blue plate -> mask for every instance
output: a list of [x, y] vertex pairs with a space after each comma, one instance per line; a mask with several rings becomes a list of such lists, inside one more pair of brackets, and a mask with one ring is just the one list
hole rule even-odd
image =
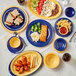
[[[53, 28], [50, 23], [46, 21], [41, 19], [39, 19], [32, 21], [28, 26], [26, 32], [26, 36], [29, 42], [33, 45], [38, 47], [42, 47], [47, 45], [52, 41], [54, 33]], [[37, 24], [37, 22], [40, 22], [40, 26], [43, 25], [47, 25], [48, 26], [47, 37], [46, 42], [40, 42], [42, 41], [35, 42], [32, 40], [31, 35], [32, 31], [31, 30], [31, 26], [35, 24]]]
[[[10, 7], [12, 8], [8, 8], [3, 14], [2, 19], [3, 24], [8, 30], [15, 31], [19, 30], [24, 27], [24, 26], [26, 23], [26, 16], [25, 12], [21, 9], [17, 7]], [[13, 26], [9, 26], [5, 24], [5, 22], [9, 13], [10, 12], [14, 10], [15, 9], [17, 9], [22, 17], [23, 17], [24, 20], [22, 21], [24, 22], [19, 25], [15, 25], [15, 23]]]
[[[8, 69], [9, 73], [13, 76], [17, 76], [14, 74], [13, 74], [10, 67], [12, 62], [15, 57], [17, 57], [16, 55], [11, 61], [9, 64]], [[28, 76], [32, 75], [34, 73], [38, 70], [39, 70], [43, 63], [43, 56], [41, 54], [41, 52], [40, 54], [37, 50], [36, 52], [37, 52], [41, 55], [42, 59], [42, 62], [40, 66], [36, 71], [29, 75]]]
[[54, 48], [58, 51], [64, 51], [67, 47], [67, 43], [64, 39], [60, 38], [59, 38], [55, 40], [54, 44]]
[[[55, 29], [55, 31], [59, 36], [63, 37], [66, 37], [70, 35], [73, 31], [73, 25], [72, 21], [67, 18], [61, 18], [57, 20], [55, 24], [55, 28], [54, 26]], [[71, 30], [68, 34], [64, 35], [63, 35], [59, 33], [59, 29], [56, 28], [59, 26], [56, 25], [61, 19], [65, 20], [69, 20], [67, 21], [71, 22], [71, 26], [72, 26]]]
[[67, 17], [73, 17], [75, 14], [75, 9], [71, 7], [67, 7], [69, 8], [66, 8], [65, 13]]
[[[25, 46], [24, 41], [21, 37], [18, 38], [20, 38], [22, 42], [20, 47], [16, 48], [12, 48], [9, 44], [9, 42], [12, 37], [8, 40], [7, 45], [7, 47], [10, 52], [14, 53], [18, 54], [16, 53], [20, 53], [24, 50]], [[14, 35], [13, 37], [15, 37]]]

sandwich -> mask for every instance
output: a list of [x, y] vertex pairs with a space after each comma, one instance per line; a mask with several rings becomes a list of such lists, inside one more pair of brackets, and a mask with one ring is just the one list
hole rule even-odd
[[20, 25], [23, 21], [23, 17], [22, 16], [18, 16], [14, 21], [14, 22], [16, 25]]
[[5, 24], [10, 26], [13, 25], [14, 19], [13, 21], [14, 18], [9, 14], [7, 17], [6, 22], [5, 20]]
[[16, 8], [15, 10], [14, 10], [11, 12], [10, 13], [14, 19], [18, 16], [20, 15], [20, 14]]

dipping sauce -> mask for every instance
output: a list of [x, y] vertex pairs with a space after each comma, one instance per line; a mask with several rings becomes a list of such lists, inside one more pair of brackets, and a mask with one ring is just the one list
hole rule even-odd
[[65, 53], [62, 58], [63, 60], [67, 62], [68, 61], [70, 61], [71, 57], [72, 56], [68, 53]]
[[68, 29], [65, 27], [61, 27], [59, 32], [63, 35], [66, 35], [68, 33]]

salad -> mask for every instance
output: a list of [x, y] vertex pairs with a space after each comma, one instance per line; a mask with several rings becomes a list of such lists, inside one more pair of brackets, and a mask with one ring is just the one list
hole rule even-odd
[[48, 16], [53, 16], [57, 14], [59, 10], [59, 9], [58, 5], [53, 2], [52, 2], [48, 0], [32, 0], [31, 7], [34, 11], [35, 11], [40, 15], [50, 17]]

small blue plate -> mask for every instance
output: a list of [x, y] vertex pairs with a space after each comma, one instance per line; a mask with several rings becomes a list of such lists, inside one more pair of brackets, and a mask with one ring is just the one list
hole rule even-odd
[[[24, 27], [24, 26], [26, 23], [26, 16], [25, 12], [21, 9], [17, 7], [10, 7], [12, 8], [8, 8], [3, 14], [2, 19], [3, 24], [8, 30], [15, 31], [19, 30]], [[22, 21], [24, 22], [19, 25], [15, 25], [11, 26], [6, 25], [5, 22], [9, 13], [10, 12], [14, 10], [15, 9], [17, 9], [22, 17], [23, 17], [24, 20]]]
[[[54, 29], [55, 27], [55, 31], [59, 36], [64, 37], [68, 37], [73, 31], [73, 25], [72, 21], [67, 18], [61, 18], [57, 20], [55, 24], [55, 25]], [[71, 22], [71, 26], [72, 26], [71, 30], [68, 34], [64, 35], [63, 35], [59, 33], [59, 29], [57, 29], [57, 25], [56, 25], [61, 19], [65, 20], [69, 20], [67, 21]]]
[[55, 40], [54, 44], [54, 48], [58, 51], [64, 51], [67, 47], [67, 43], [64, 39], [60, 38], [59, 38]]
[[[13, 76], [17, 76], [14, 74], [13, 74], [10, 67], [12, 62], [15, 57], [17, 57], [16, 55], [11, 61], [9, 64], [8, 69], [9, 73]], [[42, 54], [37, 51], [34, 52], [38, 52], [41, 56], [42, 58], [42, 62], [40, 66], [36, 71], [29, 75], [26, 76], [28, 76], [32, 75], [34, 73], [38, 70], [39, 70], [43, 63], [43, 56], [41, 55]]]
[[69, 8], [66, 8], [65, 13], [67, 17], [73, 17], [75, 14], [75, 9], [71, 7], [67, 7]]
[[[50, 23], [46, 21], [41, 19], [39, 19], [32, 21], [28, 26], [26, 32], [26, 36], [29, 42], [33, 45], [38, 47], [42, 47], [48, 45], [53, 39], [54, 33], [53, 28]], [[46, 42], [40, 42], [42, 41], [35, 42], [32, 40], [31, 35], [32, 31], [31, 30], [31, 26], [38, 23], [39, 22], [40, 22], [40, 26], [43, 25], [47, 25], [48, 26], [47, 37]]]
[[23, 51], [25, 47], [24, 40], [20, 37], [18, 38], [20, 38], [22, 42], [20, 47], [16, 48], [12, 48], [9, 44], [10, 39], [13, 37], [14, 37], [16, 36], [12, 36], [8, 41], [7, 43], [7, 47], [9, 51], [15, 54], [15, 53], [18, 54], [16, 53], [21, 53]]

